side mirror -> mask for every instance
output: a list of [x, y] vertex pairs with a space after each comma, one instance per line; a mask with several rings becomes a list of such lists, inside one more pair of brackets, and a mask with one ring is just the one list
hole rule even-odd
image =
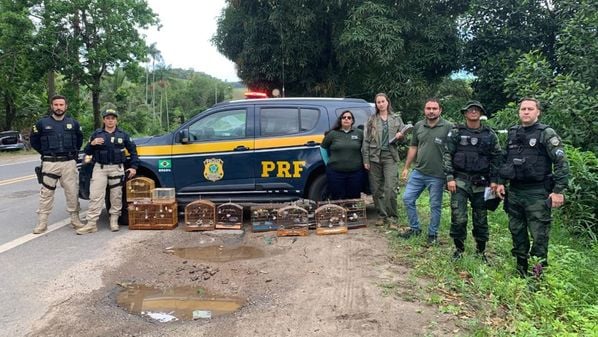
[[182, 129], [184, 130], [180, 130], [178, 134], [178, 139], [180, 143], [185, 144], [190, 143], [190, 139], [189, 130], [187, 129]]

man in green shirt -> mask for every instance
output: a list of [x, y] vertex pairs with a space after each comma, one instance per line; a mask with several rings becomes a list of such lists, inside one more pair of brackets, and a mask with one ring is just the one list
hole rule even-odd
[[[425, 103], [424, 110], [425, 119], [419, 122], [414, 126], [413, 135], [402, 174], [402, 179], [405, 180], [409, 177], [403, 198], [409, 221], [410, 229], [400, 236], [404, 238], [421, 235], [421, 228], [416, 207], [416, 201], [425, 189], [429, 189], [429, 198], [431, 217], [428, 229], [428, 244], [437, 244], [437, 233], [439, 228], [445, 177], [443, 169], [443, 152], [445, 144], [453, 125], [441, 117], [442, 109], [438, 100], [429, 98]], [[409, 169], [411, 164], [415, 159], [415, 168], [409, 176]]]

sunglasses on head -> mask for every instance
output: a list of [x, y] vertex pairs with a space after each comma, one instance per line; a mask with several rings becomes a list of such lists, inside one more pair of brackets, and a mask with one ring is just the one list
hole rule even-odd
[[352, 116], [348, 115], [344, 115], [346, 116], [342, 116], [341, 119], [343, 119], [352, 120]]

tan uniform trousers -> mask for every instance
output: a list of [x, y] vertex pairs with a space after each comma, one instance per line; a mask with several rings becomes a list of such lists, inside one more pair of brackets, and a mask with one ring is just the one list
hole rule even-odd
[[[57, 162], [42, 161], [42, 173], [46, 173], [58, 176], [61, 178], [54, 178], [44, 174], [43, 179], [44, 183], [55, 188], [59, 182], [64, 190], [66, 201], [66, 209], [69, 213], [78, 212], [79, 210], [79, 202], [78, 195], [79, 185], [78, 172], [75, 160], [71, 160], [67, 161]], [[40, 200], [39, 207], [37, 211], [38, 215], [49, 215], [53, 209], [55, 189], [50, 189], [42, 185], [40, 192]]]
[[[92, 178], [90, 184], [90, 197], [88, 206], [87, 219], [88, 223], [96, 223], [104, 205], [105, 200], [106, 187], [118, 184], [121, 180], [124, 174], [124, 170], [123, 165], [104, 165], [96, 163], [93, 169]], [[110, 215], [120, 216], [122, 207], [122, 187], [121, 185], [110, 188], [110, 199], [111, 207], [109, 211], [108, 211]]]

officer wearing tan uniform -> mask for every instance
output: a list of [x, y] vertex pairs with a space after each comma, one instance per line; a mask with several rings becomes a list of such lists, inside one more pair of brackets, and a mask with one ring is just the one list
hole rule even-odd
[[38, 215], [37, 224], [33, 231], [34, 234], [41, 234], [47, 230], [48, 217], [53, 207], [55, 190], [59, 180], [65, 194], [67, 210], [70, 214], [72, 227], [76, 229], [83, 227], [79, 217], [78, 182], [78, 173], [76, 165], [76, 160], [83, 141], [83, 135], [79, 124], [75, 119], [65, 116], [68, 105], [67, 99], [63, 96], [56, 95], [51, 98], [50, 106], [52, 114], [41, 119], [33, 126], [30, 138], [31, 145], [41, 156], [42, 163], [41, 167], [42, 183], [40, 194], [40, 203], [37, 211]]
[[119, 231], [118, 218], [121, 214], [122, 204], [122, 179], [125, 173], [124, 164], [126, 160], [125, 148], [129, 153], [131, 157], [131, 167], [126, 170], [129, 179], [134, 177], [138, 166], [138, 158], [135, 144], [131, 140], [128, 134], [117, 127], [117, 112], [111, 108], [103, 112], [104, 127], [95, 131], [90, 138], [90, 142], [85, 149], [86, 155], [93, 155], [94, 165], [90, 186], [90, 198], [86, 226], [77, 230], [77, 234], [93, 233], [97, 231], [97, 221], [103, 207], [107, 186], [110, 191], [110, 231]]

